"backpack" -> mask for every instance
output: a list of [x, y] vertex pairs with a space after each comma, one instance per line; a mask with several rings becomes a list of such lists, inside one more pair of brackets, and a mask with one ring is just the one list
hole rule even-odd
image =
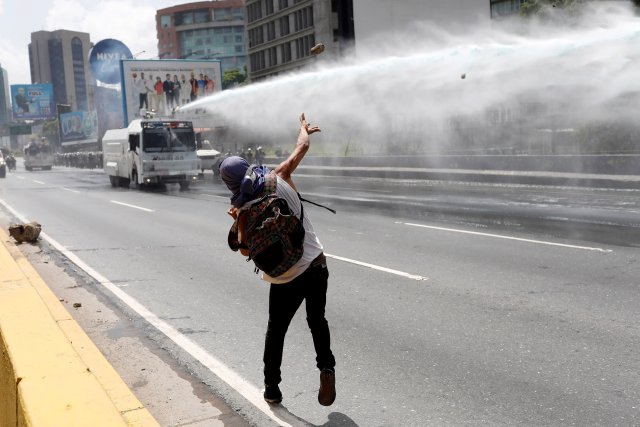
[[[265, 187], [262, 197], [247, 207], [241, 209], [238, 216], [247, 215], [247, 222], [245, 230], [246, 240], [246, 246], [249, 251], [248, 261], [252, 259], [256, 267], [256, 273], [260, 270], [272, 277], [280, 276], [298, 262], [304, 252], [303, 247], [305, 232], [303, 225], [304, 210], [301, 203], [301, 214], [299, 218], [293, 213], [285, 199], [280, 197], [275, 194], [277, 180], [274, 171], [266, 177]], [[228, 242], [231, 249], [236, 251], [241, 247], [237, 237], [238, 218], [229, 231]]]

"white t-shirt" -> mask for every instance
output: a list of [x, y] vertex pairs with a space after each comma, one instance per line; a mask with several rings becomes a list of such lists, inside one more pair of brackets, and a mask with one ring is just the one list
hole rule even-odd
[[181, 99], [184, 99], [189, 100], [190, 98], [191, 89], [191, 85], [189, 81], [188, 80], [182, 81], [181, 79], [180, 84], [181, 84], [180, 93]]
[[141, 84], [140, 83], [140, 79], [136, 77], [137, 78], [133, 78], [132, 83], [133, 94], [137, 102], [137, 97], [138, 97], [141, 91], [140, 88]]
[[[309, 217], [307, 209], [304, 211], [303, 226], [305, 230], [305, 235], [303, 245], [303, 254], [301, 258], [297, 263], [284, 273], [276, 278], [270, 277], [264, 272], [261, 279], [274, 284], [288, 283], [303, 273], [309, 266], [312, 261], [322, 253], [323, 247], [316, 235]], [[283, 179], [277, 176], [276, 195], [285, 199], [293, 213], [299, 217], [301, 210], [301, 202], [298, 197], [297, 192]]]

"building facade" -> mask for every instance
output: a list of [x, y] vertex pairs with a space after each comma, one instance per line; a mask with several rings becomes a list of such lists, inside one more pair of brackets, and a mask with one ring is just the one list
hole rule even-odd
[[314, 45], [321, 43], [325, 45], [325, 51], [321, 57], [329, 59], [338, 57], [354, 45], [353, 0], [246, 0], [249, 65], [249, 77], [251, 81], [257, 81], [306, 67], [318, 58], [309, 51]]
[[158, 58], [163, 59], [217, 59], [221, 61], [221, 68], [223, 73], [228, 70], [237, 69], [244, 72], [246, 64], [245, 13], [243, 0], [221, 0], [189, 3], [158, 10], [156, 14], [156, 20], [158, 44]]
[[461, 34], [471, 29], [475, 30], [484, 25], [489, 25], [490, 19], [490, 3], [485, 0], [405, 0], [399, 1], [377, 0], [353, 0], [355, 24], [356, 50], [363, 48], [375, 50], [376, 44], [380, 43], [381, 37], [396, 36], [411, 30], [411, 25], [419, 23], [426, 23], [457, 34]]
[[0, 127], [4, 126], [11, 121], [11, 113], [10, 96], [7, 71], [0, 66]]
[[93, 110], [94, 101], [93, 96], [95, 84], [88, 62], [89, 52], [92, 47], [89, 34], [85, 33], [65, 30], [41, 31], [31, 33], [31, 42], [29, 46], [29, 54], [32, 83], [52, 83], [54, 92], [54, 99], [56, 104], [67, 104], [71, 106], [72, 111], [86, 111]]
[[479, 26], [488, 25], [490, 20], [490, 3], [485, 0], [407, 0], [398, 1], [378, 0], [353, 0], [354, 6], [356, 49], [360, 47], [369, 47], [370, 42], [378, 43], [381, 34], [398, 34], [410, 28], [413, 23], [429, 23], [449, 31], [460, 33]]

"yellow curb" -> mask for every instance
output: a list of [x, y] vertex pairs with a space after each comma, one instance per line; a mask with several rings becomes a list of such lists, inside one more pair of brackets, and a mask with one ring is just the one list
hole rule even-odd
[[159, 426], [157, 422], [129, 389], [114, 369], [72, 317], [23, 255], [1, 229], [0, 238], [3, 243], [0, 247], [0, 397], [0, 425], [29, 426]]

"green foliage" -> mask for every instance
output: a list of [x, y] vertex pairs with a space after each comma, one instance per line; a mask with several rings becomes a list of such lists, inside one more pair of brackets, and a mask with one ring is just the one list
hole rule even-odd
[[58, 119], [53, 119], [55, 120], [50, 120], [43, 123], [42, 130], [42, 134], [41, 136], [52, 142], [59, 142], [58, 136], [59, 128]]
[[[546, 17], [552, 12], [554, 8], [559, 9], [563, 9], [571, 11], [577, 9], [588, 0], [527, 0], [520, 6], [520, 15], [526, 17], [539, 16]], [[639, 2], [640, 0], [633, 0]]]
[[237, 69], [231, 69], [226, 71], [223, 75], [222, 84], [223, 89], [227, 89], [236, 85], [244, 83], [246, 80], [246, 74], [241, 72], [241, 70]]

